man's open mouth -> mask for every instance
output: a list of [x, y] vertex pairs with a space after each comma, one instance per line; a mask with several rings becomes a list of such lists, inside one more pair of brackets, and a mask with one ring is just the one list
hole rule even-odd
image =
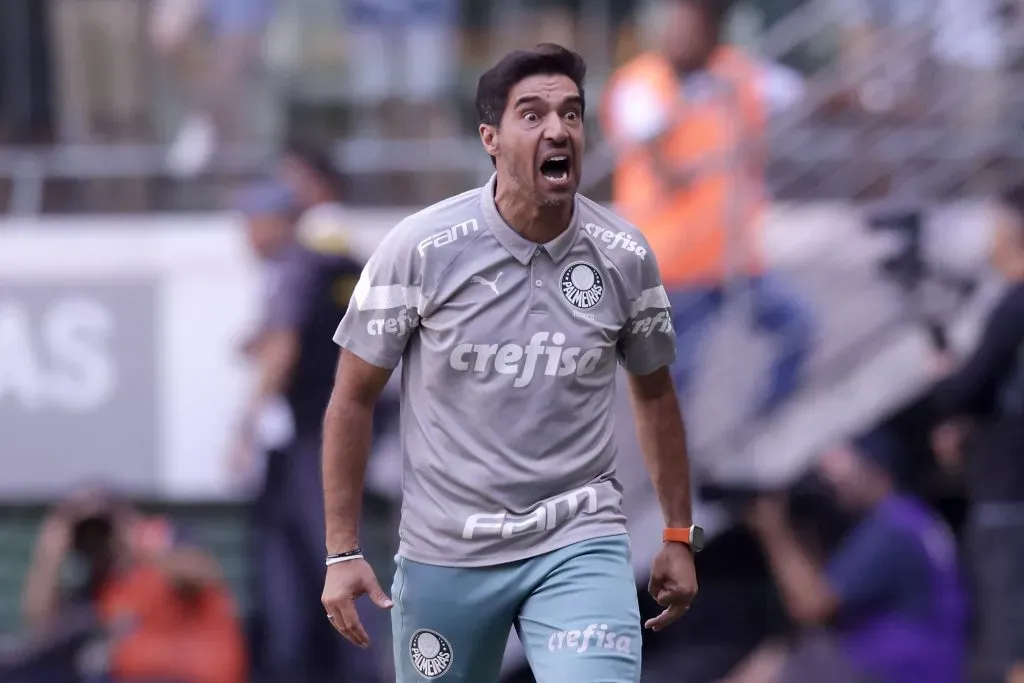
[[548, 180], [552, 182], [564, 182], [568, 180], [571, 168], [570, 163], [570, 158], [566, 155], [555, 155], [545, 160], [540, 167], [541, 174]]

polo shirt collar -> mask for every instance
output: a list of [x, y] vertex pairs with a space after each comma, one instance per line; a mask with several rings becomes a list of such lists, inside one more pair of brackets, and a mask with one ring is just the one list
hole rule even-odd
[[529, 263], [537, 249], [545, 250], [554, 262], [558, 262], [566, 257], [574, 245], [578, 235], [579, 197], [574, 198], [573, 211], [568, 228], [555, 238], [547, 243], [540, 245], [525, 238], [505, 222], [498, 210], [494, 199], [497, 175], [495, 172], [481, 191], [481, 199], [483, 214], [488, 227], [502, 246], [517, 260], [524, 265]]

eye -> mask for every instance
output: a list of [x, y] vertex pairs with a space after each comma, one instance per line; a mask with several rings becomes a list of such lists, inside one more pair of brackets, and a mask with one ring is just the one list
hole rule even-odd
[[538, 115], [534, 112], [530, 111], [523, 114], [524, 121], [533, 122], [537, 122], [539, 119]]
[[577, 121], [579, 118], [579, 113], [575, 111], [568, 111], [565, 116], [567, 120], [572, 121]]

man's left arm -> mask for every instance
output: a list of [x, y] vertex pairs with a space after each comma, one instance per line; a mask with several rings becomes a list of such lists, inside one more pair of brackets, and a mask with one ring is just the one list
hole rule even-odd
[[660, 502], [667, 527], [686, 528], [692, 524], [688, 459], [686, 448], [686, 438], [681, 411], [669, 369], [676, 357], [675, 331], [673, 327], [670, 303], [654, 255], [648, 250], [637, 262], [635, 295], [630, 302], [628, 319], [620, 333], [617, 349], [619, 362], [629, 374], [630, 397], [633, 408], [637, 438]]
[[666, 526], [670, 528], [687, 528], [692, 525], [691, 492], [685, 430], [673, 382], [667, 366], [648, 374], [629, 376], [629, 387], [638, 441], [664, 516]]
[[[669, 300], [661, 281], [654, 257], [649, 251], [640, 259], [638, 295], [631, 301], [628, 319], [620, 334], [618, 345], [619, 361], [629, 374], [629, 387], [638, 441], [668, 528], [687, 529], [692, 525], [691, 492], [685, 430], [679, 405], [669, 368], [675, 359], [675, 337]], [[647, 622], [648, 628], [659, 631], [683, 615], [696, 595], [697, 588], [692, 549], [683, 543], [666, 542], [653, 562], [649, 592], [664, 609], [661, 615]]]
[[310, 313], [313, 297], [314, 269], [311, 264], [305, 264], [297, 260], [285, 262], [268, 300], [256, 358], [257, 372], [257, 382], [247, 404], [242, 423], [243, 433], [251, 438], [261, 410], [271, 399], [282, 394], [287, 389], [300, 354], [300, 330]]

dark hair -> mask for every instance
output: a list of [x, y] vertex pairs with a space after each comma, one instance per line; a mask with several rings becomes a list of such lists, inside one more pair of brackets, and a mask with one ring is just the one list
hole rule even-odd
[[546, 43], [537, 46], [533, 51], [515, 51], [508, 54], [480, 77], [477, 88], [476, 105], [479, 123], [498, 126], [508, 103], [509, 92], [517, 83], [531, 76], [552, 74], [563, 75], [571, 79], [578, 88], [582, 104], [585, 108], [584, 84], [587, 68], [582, 56], [557, 44]]
[[899, 487], [906, 487], [910, 482], [914, 474], [913, 464], [905, 444], [893, 431], [884, 427], [878, 427], [852, 438], [852, 446], [859, 456], [890, 476], [895, 484]]
[[321, 182], [330, 187], [334, 192], [338, 191], [341, 179], [341, 175], [330, 154], [324, 149], [329, 149], [331, 145], [316, 145], [305, 141], [291, 140], [285, 150], [285, 155], [299, 161], [313, 172]]
[[677, 0], [677, 1], [694, 6], [703, 12], [710, 26], [717, 31], [721, 30], [732, 8], [733, 0]]

